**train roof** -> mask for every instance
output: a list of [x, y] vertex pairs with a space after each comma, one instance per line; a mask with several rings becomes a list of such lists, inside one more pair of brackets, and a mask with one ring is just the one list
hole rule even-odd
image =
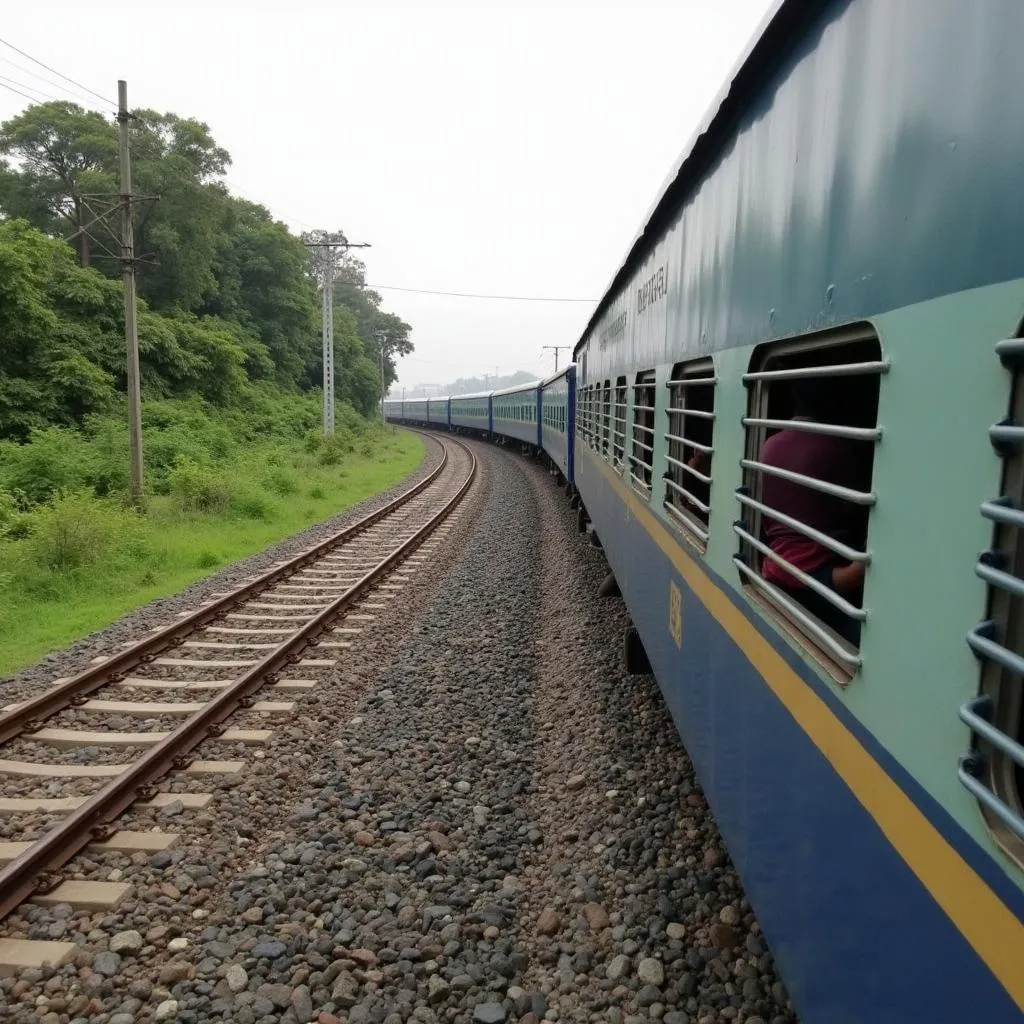
[[544, 378], [540, 381], [540, 385], [544, 387], [558, 379], [566, 376], [570, 369], [575, 369], [576, 365], [573, 361], [567, 364], [560, 370]]
[[737, 118], [743, 111], [750, 97], [756, 94], [768, 73], [785, 59], [802, 30], [814, 21], [831, 0], [777, 0], [751, 38], [724, 85], [699, 123], [682, 154], [667, 177], [641, 228], [634, 238], [623, 262], [612, 278], [573, 350], [574, 357], [604, 312], [677, 212], [685, 198], [700, 181], [731, 136]]
[[465, 400], [470, 399], [489, 398], [493, 392], [479, 392], [475, 393], [456, 395], [451, 395], [450, 398], [454, 400]]
[[491, 392], [491, 396], [500, 396], [534, 390], [540, 385], [541, 380], [534, 380], [529, 382], [525, 382], [520, 384]]

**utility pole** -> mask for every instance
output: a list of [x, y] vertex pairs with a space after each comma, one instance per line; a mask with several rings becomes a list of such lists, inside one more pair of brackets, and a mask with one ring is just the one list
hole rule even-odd
[[325, 437], [333, 435], [335, 430], [333, 307], [333, 285], [338, 264], [348, 248], [370, 248], [370, 243], [349, 243], [342, 233], [332, 237], [328, 235], [326, 240], [305, 242], [307, 247], [317, 251], [319, 267], [321, 271], [322, 301], [323, 390], [323, 429]]
[[127, 381], [129, 416], [129, 439], [132, 503], [135, 508], [140, 509], [143, 503], [143, 463], [141, 421], [141, 399], [135, 275], [135, 261], [132, 213], [132, 194], [129, 140], [129, 118], [126, 81], [118, 80], [118, 107], [121, 227], [121, 253], [127, 358]]
[[554, 370], [557, 374], [558, 368], [558, 355], [560, 350], [567, 350], [569, 346], [546, 345], [542, 346], [543, 350], [554, 350]]
[[385, 349], [389, 336], [387, 331], [383, 330], [375, 331], [378, 342], [380, 358], [381, 398], [381, 405], [380, 403], [382, 425], [386, 421], [384, 404], [386, 387], [385, 384]]

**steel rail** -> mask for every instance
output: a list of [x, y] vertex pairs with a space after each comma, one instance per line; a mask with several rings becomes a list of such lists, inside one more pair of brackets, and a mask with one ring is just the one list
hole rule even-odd
[[443, 460], [428, 476], [384, 506], [310, 548], [211, 603], [203, 606], [102, 662], [88, 668], [58, 686], [53, 687], [0, 716], [0, 744], [23, 734], [35, 731], [45, 719], [75, 704], [80, 699], [110, 683], [124, 678], [137, 666], [150, 663], [160, 654], [179, 645], [187, 637], [308, 564], [319, 560], [326, 552], [347, 542], [404, 505], [437, 479], [448, 463], [448, 452], [445, 447]]
[[426, 539], [460, 502], [476, 477], [477, 459], [467, 447], [452, 439], [470, 455], [470, 472], [454, 496], [408, 539], [359, 579], [352, 587], [297, 630], [275, 650], [232, 683], [121, 773], [0, 871], [0, 921], [38, 891], [44, 891], [59, 880], [49, 877], [88, 843], [108, 834], [112, 823], [140, 797], [145, 797], [154, 783], [167, 772], [187, 766], [189, 752], [208, 737], [222, 732], [221, 723], [263, 686], [277, 680], [277, 673], [297, 660], [302, 649], [316, 644], [314, 637], [374, 585], [396, 563], [402, 561]]

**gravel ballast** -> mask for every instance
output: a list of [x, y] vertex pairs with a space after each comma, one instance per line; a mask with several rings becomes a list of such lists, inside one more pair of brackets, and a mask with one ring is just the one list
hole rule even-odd
[[[375, 623], [377, 649], [354, 649], [262, 760], [265, 770], [222, 785], [217, 804], [192, 820], [202, 826], [185, 847], [149, 857], [93, 854], [82, 874], [135, 881], [136, 895], [111, 915], [79, 914], [60, 907], [27, 909], [23, 925], [35, 937], [64, 937], [82, 945], [74, 964], [0, 981], [0, 1020], [126, 1024], [130, 1021], [343, 1022], [550, 1022], [791, 1024], [797, 1020], [654, 681], [622, 674], [618, 650], [627, 619], [622, 602], [595, 597], [606, 568], [601, 554], [577, 534], [563, 494], [536, 464], [481, 444], [482, 486], [445, 546], [456, 553], [422, 570], [417, 591]], [[156, 811], [157, 827], [179, 827]]]

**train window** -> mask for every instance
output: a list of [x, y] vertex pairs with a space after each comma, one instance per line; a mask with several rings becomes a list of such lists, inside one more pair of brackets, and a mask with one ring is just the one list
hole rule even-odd
[[975, 572], [989, 585], [987, 618], [968, 633], [968, 643], [981, 662], [980, 694], [960, 707], [960, 718], [973, 730], [973, 748], [960, 764], [959, 778], [979, 801], [985, 818], [998, 844], [1019, 866], [1024, 867], [1024, 701], [1020, 680], [1024, 673], [1024, 428], [1018, 425], [1024, 423], [1024, 338], [1019, 337], [1000, 342], [995, 349], [1011, 374], [1008, 417], [990, 427], [989, 438], [1003, 462], [1000, 496], [981, 505], [981, 514], [993, 524], [992, 546], [980, 556]]
[[667, 432], [665, 436], [668, 446], [664, 506], [687, 539], [701, 550], [705, 550], [708, 538], [714, 429], [715, 370], [711, 359], [676, 364], [668, 383]]
[[871, 488], [874, 451], [880, 432], [877, 421], [880, 375], [887, 370], [878, 339], [867, 326], [758, 347], [743, 379], [749, 390], [742, 486], [737, 493], [742, 520], [734, 526], [741, 548], [734, 561], [751, 596], [755, 597], [792, 637], [840, 681], [847, 682], [860, 665], [860, 633], [866, 617], [862, 599], [865, 572], [871, 556], [867, 546], [869, 511], [877, 499]]
[[619, 376], [616, 381], [614, 399], [614, 409], [612, 429], [612, 461], [617, 466], [621, 466], [624, 459], [626, 423], [627, 397], [626, 376]]
[[610, 381], [606, 380], [601, 391], [601, 454], [607, 460], [610, 456], [611, 442], [611, 392]]
[[651, 488], [655, 432], [654, 428], [655, 406], [655, 370], [638, 372], [634, 386], [634, 406], [630, 476], [633, 483], [649, 494]]

